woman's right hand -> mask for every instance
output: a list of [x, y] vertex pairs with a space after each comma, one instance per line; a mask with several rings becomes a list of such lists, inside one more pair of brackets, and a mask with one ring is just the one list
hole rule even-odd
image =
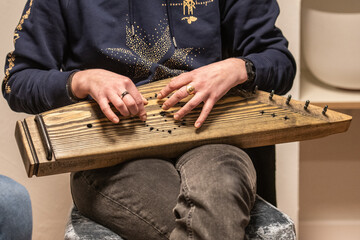
[[[146, 105], [147, 101], [138, 90], [132, 80], [127, 77], [102, 69], [92, 69], [80, 71], [75, 73], [72, 80], [71, 87], [72, 93], [79, 98], [84, 98], [89, 95], [98, 103], [102, 111], [108, 119], [114, 123], [119, 123], [119, 118], [113, 111], [110, 106], [110, 102], [123, 116], [134, 116], [138, 115], [142, 121], [146, 121], [147, 117], [144, 105]], [[129, 94], [122, 95], [126, 90]]]

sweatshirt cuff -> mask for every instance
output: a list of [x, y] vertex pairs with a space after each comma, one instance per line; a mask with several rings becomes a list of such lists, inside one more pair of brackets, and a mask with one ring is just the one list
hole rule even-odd
[[73, 102], [69, 97], [67, 91], [66, 85], [69, 77], [73, 72], [77, 71], [77, 70], [62, 72], [54, 70], [50, 70], [49, 78], [51, 83], [47, 85], [49, 86], [43, 89], [46, 91], [44, 93], [45, 99], [50, 109], [56, 108], [68, 105], [73, 103]]

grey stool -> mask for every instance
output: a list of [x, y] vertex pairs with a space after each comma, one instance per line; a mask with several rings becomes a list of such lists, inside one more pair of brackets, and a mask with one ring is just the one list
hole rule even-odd
[[[246, 230], [247, 237], [251, 240], [292, 240], [296, 239], [295, 226], [292, 220], [286, 215], [260, 197], [258, 195], [254, 207], [251, 212], [251, 217], [250, 222]], [[65, 230], [65, 240], [94, 240], [98, 239], [105, 240], [123, 240], [121, 237], [105, 227], [96, 223], [80, 214], [78, 210], [74, 207], [71, 212], [69, 221]]]

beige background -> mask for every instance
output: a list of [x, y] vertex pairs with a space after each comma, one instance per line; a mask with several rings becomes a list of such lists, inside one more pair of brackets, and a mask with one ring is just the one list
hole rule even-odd
[[[360, 114], [360, 91], [351, 91], [332, 87], [332, 85], [358, 89], [360, 78], [359, 74], [360, 64], [359, 60], [360, 52], [359, 44], [360, 4], [359, 0], [302, 0], [301, 27], [301, 59], [303, 63], [301, 69], [301, 84], [300, 91], [302, 100], [309, 99], [315, 101], [328, 103], [330, 108], [337, 104], [342, 106], [337, 110], [351, 115], [353, 119], [349, 130], [345, 133], [335, 135], [320, 139], [305, 141], [300, 144], [299, 175], [299, 225], [298, 230], [301, 240], [335, 240], [339, 239], [356, 240], [360, 239]], [[342, 64], [337, 61], [340, 54], [349, 64]], [[334, 24], [331, 19], [336, 19]]]
[[[12, 112], [4, 99], [0, 96], [0, 174], [8, 176], [23, 184], [28, 190], [31, 196], [33, 209], [34, 225], [34, 230], [33, 239], [39, 240], [58, 239], [63, 239], [64, 227], [66, 223], [68, 214], [72, 203], [69, 188], [69, 174], [62, 175], [28, 179], [25, 172], [14, 138], [14, 130], [15, 122], [24, 118], [27, 115]], [[278, 145], [277, 177], [278, 199], [280, 208], [291, 216], [297, 224], [299, 205], [298, 183], [299, 175], [299, 165], [298, 160], [299, 147], [298, 143]], [[6, 54], [13, 49], [12, 41], [13, 37], [13, 31], [21, 16], [22, 10], [26, 1], [24, 0], [0, 0], [0, 30], [1, 34], [0, 39], [0, 68], [3, 69]], [[279, 21], [279, 25], [291, 43], [290, 47], [298, 62], [299, 62], [299, 39], [300, 29], [299, 25], [300, 11], [300, 0], [279, 0], [282, 11]], [[299, 77], [297, 77], [292, 92], [294, 97], [299, 96]]]
[[[59, 240], [64, 238], [64, 229], [72, 203], [70, 194], [69, 183], [69, 174], [39, 178], [27, 178], [17, 147], [14, 137], [15, 122], [22, 119], [27, 115], [12, 112], [9, 108], [6, 101], [1, 94], [0, 102], [0, 174], [8, 176], [23, 184], [28, 190], [30, 194], [32, 202], [33, 209], [34, 229], [33, 239], [38, 240], [49, 240], [47, 239]], [[25, 0], [0, 0], [0, 30], [1, 34], [0, 39], [0, 68], [3, 69], [6, 54], [13, 49], [13, 32], [22, 14], [22, 11], [26, 2]]]

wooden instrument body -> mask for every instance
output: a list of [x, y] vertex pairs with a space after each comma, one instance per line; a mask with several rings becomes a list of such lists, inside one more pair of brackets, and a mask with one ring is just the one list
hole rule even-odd
[[[138, 87], [140, 91], [149, 102], [146, 107], [148, 119], [145, 123], [136, 118], [121, 118], [120, 124], [114, 124], [105, 118], [96, 102], [83, 102], [46, 112], [36, 116], [32, 116], [17, 122], [15, 134], [28, 176], [42, 176], [111, 166], [127, 160], [142, 158], [173, 158], [190, 149], [204, 144], [215, 143], [223, 143], [230, 144], [243, 148], [250, 148], [288, 142], [299, 141], [318, 138], [346, 131], [352, 121], [350, 116], [329, 110], [324, 114], [322, 108], [310, 105], [304, 110], [304, 103], [299, 101], [291, 100], [288, 105], [286, 98], [275, 95], [270, 99], [269, 93], [261, 92], [243, 94], [239, 91], [234, 90], [218, 101], [205, 123], [199, 130], [193, 126], [201, 110], [201, 105], [195, 109], [181, 121], [174, 121], [173, 114], [189, 99], [186, 99], [167, 111], [161, 109], [162, 101], [156, 100], [156, 94], [169, 80], [163, 80]], [[44, 125], [44, 130], [41, 130], [35, 120], [39, 121], [39, 115]], [[48, 142], [51, 152], [46, 146], [45, 138]]]

